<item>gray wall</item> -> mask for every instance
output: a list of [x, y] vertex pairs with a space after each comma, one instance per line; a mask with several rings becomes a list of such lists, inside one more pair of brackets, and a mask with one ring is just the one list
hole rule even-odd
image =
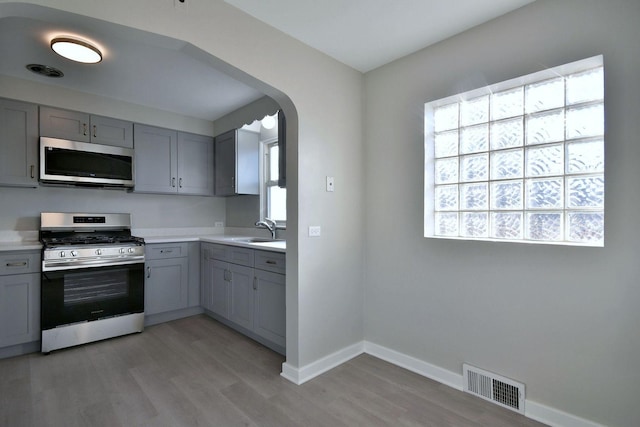
[[40, 212], [126, 212], [132, 214], [132, 227], [137, 228], [214, 227], [215, 221], [225, 221], [225, 206], [224, 199], [211, 197], [145, 194], [129, 193], [122, 190], [111, 190], [65, 187], [42, 187], [36, 188], [18, 188], [0, 187], [0, 230], [32, 231], [40, 229]]
[[[527, 399], [610, 426], [636, 426], [640, 419], [640, 369], [636, 366], [640, 358], [640, 262], [640, 231], [636, 219], [640, 206], [640, 167], [640, 122], [637, 117], [640, 106], [640, 3], [636, 0], [539, 0], [519, 10], [366, 74], [365, 79], [366, 200], [367, 222], [365, 285], [365, 339], [460, 374], [463, 361], [526, 383]], [[598, 54], [605, 55], [606, 177], [605, 248], [590, 248], [504, 243], [452, 241], [423, 238], [423, 106], [424, 102]]]

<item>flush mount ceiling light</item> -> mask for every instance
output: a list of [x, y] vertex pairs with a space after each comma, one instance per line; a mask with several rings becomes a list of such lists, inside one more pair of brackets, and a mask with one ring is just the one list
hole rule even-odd
[[85, 41], [69, 37], [58, 37], [51, 40], [51, 49], [59, 55], [71, 60], [78, 62], [91, 64], [100, 62], [102, 59], [102, 55], [99, 49]]

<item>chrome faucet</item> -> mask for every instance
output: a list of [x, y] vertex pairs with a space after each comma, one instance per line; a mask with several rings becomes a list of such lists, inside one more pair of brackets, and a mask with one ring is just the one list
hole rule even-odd
[[255, 226], [259, 228], [265, 228], [269, 230], [271, 232], [272, 238], [274, 241], [276, 238], [276, 234], [277, 226], [275, 221], [268, 218], [263, 219], [265, 220], [260, 220], [255, 223]]

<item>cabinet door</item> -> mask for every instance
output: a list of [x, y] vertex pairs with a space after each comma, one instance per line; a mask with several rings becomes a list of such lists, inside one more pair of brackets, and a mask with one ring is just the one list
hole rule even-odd
[[134, 192], [173, 194], [177, 193], [177, 132], [172, 130], [136, 124], [134, 127], [135, 151], [134, 167], [135, 171], [135, 183]]
[[203, 308], [207, 310], [211, 310], [211, 265], [212, 261], [210, 257], [210, 245], [206, 243], [201, 244], [200, 265], [200, 302]]
[[0, 276], [0, 347], [2, 347], [40, 340], [40, 274], [36, 273], [5, 276]]
[[145, 314], [148, 315], [166, 312], [188, 307], [188, 258], [172, 258], [174, 259], [156, 260], [146, 261], [145, 291]]
[[210, 268], [209, 272], [210, 284], [210, 298], [209, 309], [213, 312], [225, 318], [229, 317], [229, 273], [227, 272], [228, 264], [214, 259], [209, 262]]
[[213, 196], [214, 194], [214, 157], [213, 138], [205, 136], [179, 132], [178, 137], [178, 193]]
[[90, 118], [91, 130], [91, 142], [93, 143], [124, 147], [127, 148], [133, 148], [133, 123], [127, 121], [105, 117], [92, 115]]
[[254, 305], [254, 279], [253, 268], [233, 264], [229, 264], [229, 270], [231, 274], [230, 287], [229, 319], [239, 325], [250, 330], [253, 328]]
[[236, 131], [232, 130], [216, 137], [214, 146], [215, 178], [215, 195], [219, 196], [236, 195], [235, 185], [236, 167], [236, 149], [235, 145], [236, 137]]
[[0, 184], [15, 186], [37, 186], [38, 144], [38, 112], [37, 105], [5, 99], [0, 99]]
[[90, 142], [90, 114], [42, 106], [40, 108], [40, 135], [49, 137], [67, 139], [75, 141]]
[[259, 176], [260, 164], [259, 148], [260, 142], [260, 134], [252, 131], [242, 129], [238, 129], [236, 143], [236, 169], [235, 192], [239, 194], [247, 194], [260, 195], [260, 174]]
[[286, 318], [285, 275], [259, 270], [255, 270], [256, 284], [255, 299], [254, 332], [263, 337], [275, 343], [284, 347], [286, 344]]

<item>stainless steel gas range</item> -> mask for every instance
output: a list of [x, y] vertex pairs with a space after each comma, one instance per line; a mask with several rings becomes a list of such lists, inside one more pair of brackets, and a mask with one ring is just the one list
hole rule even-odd
[[136, 332], [142, 332], [144, 328], [144, 240], [131, 235], [131, 219], [129, 214], [61, 213], [41, 213], [40, 239], [43, 245], [42, 261], [41, 310], [42, 352], [48, 353], [54, 350]]

